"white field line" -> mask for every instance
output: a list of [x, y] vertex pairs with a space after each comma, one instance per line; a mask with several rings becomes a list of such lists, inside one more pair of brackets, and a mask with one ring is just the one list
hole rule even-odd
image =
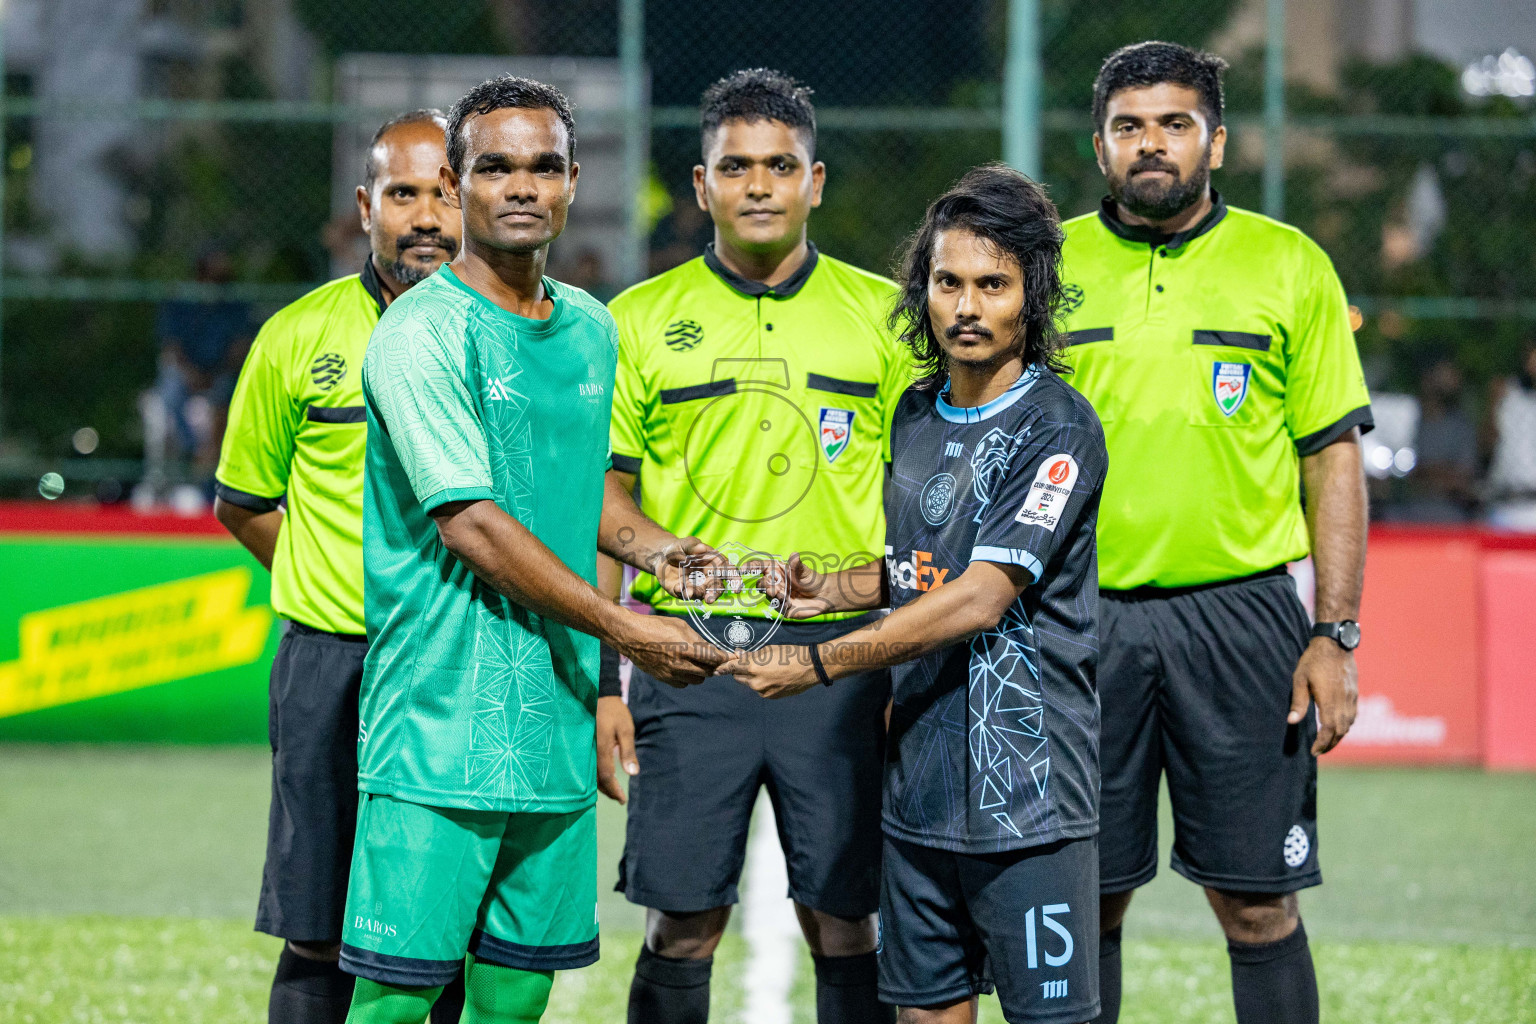
[[744, 980], [744, 1004], [742, 1018], [744, 1024], [791, 1024], [790, 994], [796, 969], [800, 931], [791, 900], [786, 895], [788, 883], [785, 862], [770, 801], [765, 796], [758, 803], [752, 827], [745, 870], [745, 890], [742, 895], [743, 933], [749, 949]]

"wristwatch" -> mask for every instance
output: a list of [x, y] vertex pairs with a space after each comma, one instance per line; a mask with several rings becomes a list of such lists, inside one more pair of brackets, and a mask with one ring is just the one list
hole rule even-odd
[[1359, 646], [1361, 639], [1361, 630], [1358, 622], [1353, 620], [1344, 620], [1336, 622], [1319, 622], [1314, 625], [1311, 632], [1311, 637], [1325, 637], [1333, 640], [1346, 651], [1353, 651]]

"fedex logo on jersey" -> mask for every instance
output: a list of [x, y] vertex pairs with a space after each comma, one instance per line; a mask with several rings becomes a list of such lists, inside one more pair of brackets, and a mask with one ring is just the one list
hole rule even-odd
[[908, 590], [927, 591], [936, 589], [945, 583], [950, 571], [932, 565], [933, 553], [914, 549], [911, 558], [898, 561], [893, 548], [886, 546], [886, 559], [888, 574], [892, 584]]
[[1042, 527], [1053, 533], [1072, 492], [1079, 474], [1079, 467], [1071, 454], [1059, 453], [1045, 458], [1039, 467], [1023, 505], [1015, 516], [1015, 522]]

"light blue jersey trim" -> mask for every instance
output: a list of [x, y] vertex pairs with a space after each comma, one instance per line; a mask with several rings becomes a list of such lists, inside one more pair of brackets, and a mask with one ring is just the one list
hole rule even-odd
[[1033, 576], [1033, 581], [1037, 583], [1043, 573], [1043, 567], [1037, 558], [1026, 550], [992, 546], [978, 546], [973, 548], [970, 562], [983, 561], [1018, 565], [1027, 569]]
[[1003, 395], [979, 407], [954, 407], [946, 401], [950, 385], [946, 383], [936, 400], [936, 411], [946, 421], [957, 423], [975, 423], [983, 421], [1009, 408], [1027, 393], [1040, 375], [1039, 364], [1031, 364]]

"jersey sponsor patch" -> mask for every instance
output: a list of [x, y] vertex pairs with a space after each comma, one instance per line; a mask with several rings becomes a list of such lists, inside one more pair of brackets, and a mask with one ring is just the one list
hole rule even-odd
[[819, 416], [820, 432], [820, 444], [829, 464], [834, 462], [848, 446], [851, 436], [851, 426], [854, 416], [853, 411], [837, 408], [821, 407]]
[[1242, 406], [1248, 394], [1252, 367], [1248, 363], [1216, 362], [1213, 367], [1213, 394], [1216, 402], [1223, 414], [1230, 417]]
[[1041, 463], [1024, 503], [1015, 517], [1015, 522], [1042, 527], [1053, 533], [1079, 476], [1079, 466], [1071, 454], [1060, 453], [1048, 457]]

